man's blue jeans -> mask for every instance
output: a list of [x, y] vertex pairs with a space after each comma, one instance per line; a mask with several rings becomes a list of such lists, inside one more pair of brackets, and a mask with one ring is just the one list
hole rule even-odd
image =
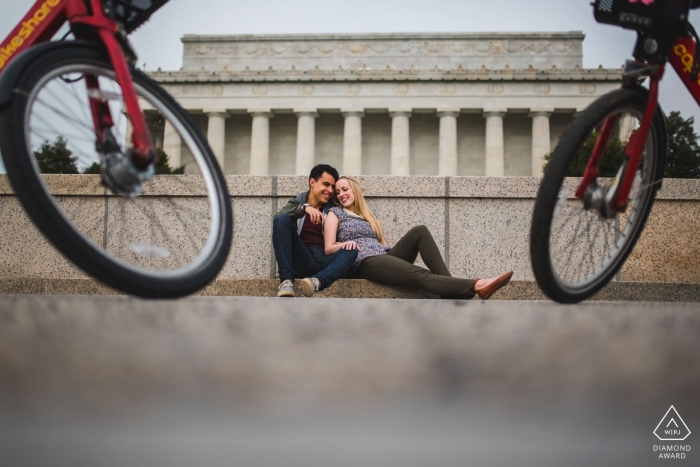
[[297, 278], [314, 277], [320, 280], [321, 290], [330, 286], [333, 282], [347, 274], [357, 255], [357, 250], [348, 250], [342, 249], [332, 255], [326, 255], [323, 247], [306, 247], [301, 240], [297, 231], [297, 220], [286, 214], [280, 214], [273, 219], [273, 244], [279, 271], [279, 276], [281, 281]]

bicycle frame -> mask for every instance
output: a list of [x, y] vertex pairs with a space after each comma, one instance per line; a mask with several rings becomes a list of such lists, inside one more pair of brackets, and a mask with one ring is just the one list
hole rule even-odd
[[[99, 42], [105, 47], [115, 71], [115, 79], [121, 88], [127, 115], [132, 125], [133, 161], [139, 168], [145, 169], [157, 159], [147, 126], [138, 102], [122, 45], [125, 41], [124, 33], [115, 21], [105, 16], [100, 0], [38, 0], [0, 46], [0, 72], [20, 53], [34, 45], [50, 41], [63, 25], [68, 22], [77, 39], [92, 42]], [[114, 124], [107, 102], [100, 98], [99, 85], [95, 77], [86, 77], [87, 89], [92, 111], [98, 147], [108, 142], [109, 130]]]
[[[618, 175], [617, 185], [611, 201], [613, 211], [621, 212], [625, 209], [639, 163], [650, 126], [658, 106], [658, 88], [664, 73], [664, 64], [654, 65], [648, 64], [651, 68], [657, 70], [650, 75], [650, 90], [648, 103], [640, 127], [632, 133], [624, 155], [628, 158], [624, 172]], [[700, 106], [700, 78], [691, 81], [691, 73], [697, 44], [693, 37], [679, 37], [674, 45], [668, 60], [695, 100]], [[581, 182], [577, 188], [575, 196], [582, 199], [588, 189], [598, 176], [598, 167], [602, 158], [604, 149], [611, 135], [616, 122], [616, 117], [610, 117], [604, 123]]]
[[691, 69], [693, 64], [696, 47], [696, 41], [691, 37], [681, 37], [675, 44], [669, 57], [669, 61], [683, 83], [694, 98], [696, 102], [700, 106], [700, 77], [695, 81], [690, 81]]

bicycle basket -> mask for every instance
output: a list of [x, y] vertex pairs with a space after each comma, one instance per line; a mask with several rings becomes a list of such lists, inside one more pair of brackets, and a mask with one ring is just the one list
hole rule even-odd
[[121, 24], [125, 29], [127, 34], [131, 32], [147, 21], [150, 16], [159, 8], [170, 0], [103, 0], [102, 3], [106, 15]]
[[688, 18], [689, 6], [689, 0], [654, 0], [650, 2], [646, 0], [595, 0], [594, 7], [594, 15], [596, 22], [615, 25], [638, 31], [685, 31]]

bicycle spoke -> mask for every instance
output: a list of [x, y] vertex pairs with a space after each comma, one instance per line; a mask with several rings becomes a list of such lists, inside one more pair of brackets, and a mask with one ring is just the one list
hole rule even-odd
[[[40, 128], [32, 126], [30, 129], [33, 133], [48, 135], [42, 139], [48, 141], [48, 138], [56, 135], [55, 129], [47, 128]], [[89, 139], [84, 137], [64, 133], [64, 134], [59, 135], [64, 137], [65, 140], [69, 142], [74, 141], [82, 141], [88, 143], [94, 144], [95, 139], [94, 137]]]
[[[53, 124], [48, 122], [46, 118], [43, 117], [43, 114], [39, 113], [35, 113], [33, 119], [38, 121], [46, 126], [48, 130], [53, 131], [57, 133], [65, 133], [66, 131], [65, 129], [60, 132], [58, 132]], [[90, 127], [87, 132], [82, 132], [80, 138], [85, 139], [86, 141], [95, 142], [95, 137], [94, 128]], [[67, 127], [73, 130], [73, 129], [80, 130], [80, 128], [75, 128], [72, 126]]]
[[[603, 224], [599, 223], [596, 223], [595, 233], [591, 242], [590, 243], [592, 248], [588, 248], [589, 258], [589, 262], [591, 273], [595, 271], [595, 266], [596, 262], [594, 256], [594, 246], [596, 245], [599, 233], [601, 228]], [[590, 273], [585, 276], [588, 277]]]
[[[65, 86], [69, 91], [74, 98], [75, 102], [83, 102], [86, 98], [84, 99], [79, 96], [76, 90], [76, 86], [69, 85], [68, 83], [65, 83]], [[88, 106], [81, 105], [77, 107], [79, 107], [83, 117], [84, 121], [91, 121], [91, 114], [88, 114]], [[84, 89], [87, 87], [85, 83], [83, 83]], [[84, 81], [84, 77], [80, 81]]]
[[[50, 87], [46, 87], [46, 92], [52, 97], [57, 100], [60, 105], [60, 109], [70, 109], [76, 106], [71, 106], [64, 102], [61, 98], [57, 97], [55, 91]], [[69, 120], [82, 126], [93, 132], [94, 132], [94, 126], [93, 128], [92, 118], [84, 118], [82, 121], [69, 117]], [[37, 97], [37, 102], [41, 103], [60, 115], [65, 117], [67, 114], [54, 106], [47, 104], [44, 100]], [[79, 100], [77, 103], [79, 108], [83, 107], [83, 103]], [[83, 113], [84, 117], [85, 115], [84, 111]]]
[[[577, 245], [573, 242], [569, 242], [568, 245], [569, 249], [569, 253], [566, 260], [563, 264], [571, 266], [571, 257]], [[581, 227], [581, 218], [578, 218], [578, 221], [575, 232], [573, 236], [576, 237]]]
[[94, 132], [94, 128], [93, 130], [92, 127], [89, 127], [82, 122], [77, 120], [67, 113], [50, 107], [50, 106], [39, 99], [37, 99], [37, 103], [38, 102], [47, 107], [52, 109], [58, 116], [63, 117], [67, 121], [75, 124]]
[[[190, 226], [186, 225], [186, 223], [182, 215], [183, 211], [190, 211], [179, 206], [177, 209], [173, 209], [172, 211], [178, 219], [183, 227], [183, 231], [188, 231]], [[194, 251], [196, 251], [204, 245], [199, 245], [195, 243], [195, 238], [191, 236], [188, 236], [189, 241]], [[169, 203], [174, 204], [173, 200], [169, 200]]]

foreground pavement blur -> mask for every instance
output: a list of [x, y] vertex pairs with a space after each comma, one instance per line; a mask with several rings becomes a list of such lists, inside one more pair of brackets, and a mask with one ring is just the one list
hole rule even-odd
[[[599, 302], [568, 306], [541, 301], [476, 301], [198, 297], [175, 301], [147, 301], [120, 296], [0, 296], [0, 466], [367, 466], [578, 466], [665, 465], [654, 446], [680, 444], [687, 450], [681, 464], [698, 465], [700, 443], [693, 442], [700, 425], [700, 308], [697, 304]], [[682, 442], [661, 441], [652, 433], [672, 404], [692, 433]]]

